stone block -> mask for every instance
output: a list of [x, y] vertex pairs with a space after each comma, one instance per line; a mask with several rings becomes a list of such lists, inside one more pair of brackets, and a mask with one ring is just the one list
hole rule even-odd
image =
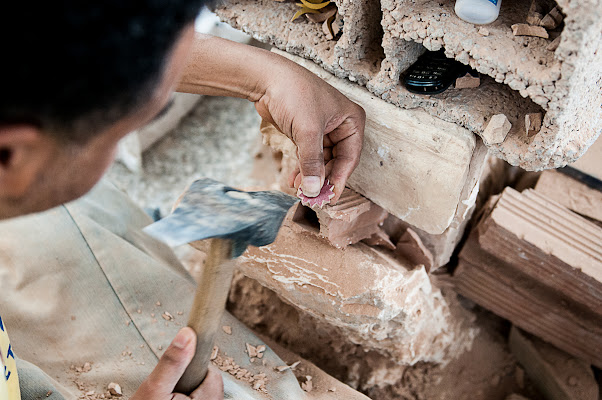
[[[437, 1], [383, 0], [381, 4], [382, 11], [383, 47], [393, 46], [401, 40], [420, 43], [429, 51], [444, 49], [446, 55], [472, 67], [482, 74], [481, 87], [465, 95], [449, 89], [441, 94], [427, 97], [409, 94], [399, 83], [399, 73], [390, 76], [384, 72], [368, 83], [368, 87], [381, 97], [401, 107], [422, 107], [440, 118], [460, 124], [478, 134], [482, 133], [491, 114], [506, 114], [513, 127], [504, 143], [489, 146], [492, 153], [514, 165], [530, 170], [561, 167], [571, 162], [584, 153], [602, 131], [602, 110], [598, 79], [602, 72], [602, 3], [598, 0], [576, 4], [571, 3], [567, 0], [532, 2], [517, 2], [507, 4], [495, 23], [487, 26], [488, 35], [481, 35], [477, 26], [461, 20], [455, 15], [453, 2], [443, 3]], [[543, 26], [521, 25], [517, 27], [542, 37], [513, 36], [512, 25], [525, 21], [532, 25], [541, 25], [544, 18], [549, 29], [557, 26], [565, 14], [564, 24], [549, 33], [559, 46], [549, 48], [548, 34]], [[524, 138], [523, 122], [525, 114], [541, 112], [543, 116], [542, 129], [530, 139]], [[386, 57], [381, 64], [383, 70], [406, 54], [385, 51]]]
[[322, 209], [318, 208], [312, 209], [297, 203], [292, 220], [296, 223], [292, 226], [298, 226], [309, 232], [315, 233], [329, 241], [335, 247], [342, 248], [381, 233], [381, 226], [388, 214], [385, 210], [352, 190], [346, 188], [336, 205], [326, 205]]
[[323, 30], [323, 23], [313, 22], [304, 16], [291, 23], [291, 18], [299, 8], [292, 2], [276, 2], [272, 0], [230, 0], [219, 4], [215, 11], [222, 20], [241, 30], [250, 34], [257, 40], [270, 44], [280, 49], [312, 60], [328, 71], [340, 77], [345, 77], [365, 85], [367, 81], [379, 72], [380, 61], [383, 57], [379, 44], [382, 37], [382, 31], [374, 28], [380, 25], [381, 11], [378, 3], [370, 0], [341, 0], [335, 2], [342, 22], [342, 35], [333, 41], [328, 30]]
[[343, 250], [335, 248], [325, 241], [313, 235], [296, 233], [291, 227], [291, 221], [287, 218], [274, 244], [258, 248], [251, 248], [239, 258], [239, 268], [242, 273], [274, 291], [286, 301], [305, 312], [342, 330], [350, 340], [363, 346], [390, 355], [398, 364], [414, 364], [418, 362], [444, 362], [469, 347], [475, 332], [466, 319], [455, 314], [439, 290], [432, 285], [424, 268], [409, 269], [380, 252], [361, 243], [350, 246]]
[[470, 235], [459, 254], [459, 264], [454, 273], [455, 288], [461, 294], [513, 323], [518, 327], [539, 337], [559, 348], [597, 366], [602, 366], [602, 354], [597, 350], [602, 347], [602, 229], [532, 189], [520, 193], [508, 187], [498, 196], [492, 199], [484, 209], [481, 219]]
[[428, 272], [432, 269], [434, 262], [432, 253], [424, 245], [419, 235], [410, 228], [408, 228], [398, 242], [395, 251], [396, 255], [402, 259], [407, 260], [408, 264], [414, 266], [418, 266], [423, 265], [427, 272]]
[[[470, 193], [466, 193], [465, 188], [472, 181], [471, 165], [477, 144], [475, 136], [465, 129], [431, 116], [421, 110], [403, 110], [373, 96], [366, 89], [334, 76], [313, 63], [301, 58], [284, 54], [317, 75], [336, 88], [352, 100], [364, 107], [367, 117], [364, 146], [360, 162], [348, 182], [348, 186], [399, 218], [431, 234], [442, 234], [452, 223], [461, 202], [469, 201]], [[295, 156], [295, 145], [288, 139], [279, 138], [266, 140], [279, 146], [278, 150], [288, 153], [291, 158]], [[265, 135], [283, 136], [275, 129], [264, 124], [262, 131]], [[476, 169], [483, 167], [477, 164]]]

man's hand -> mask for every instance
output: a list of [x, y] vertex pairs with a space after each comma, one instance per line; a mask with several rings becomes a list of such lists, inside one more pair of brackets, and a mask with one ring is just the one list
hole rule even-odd
[[150, 375], [142, 384], [130, 400], [184, 400], [188, 399], [199, 400], [223, 400], [223, 382], [220, 374], [211, 368], [202, 384], [189, 396], [178, 393], [173, 393], [174, 388], [190, 362], [193, 358], [196, 346], [196, 335], [192, 329], [187, 327], [180, 330], [159, 361], [157, 365]]
[[177, 91], [208, 95], [231, 96], [245, 98], [255, 103], [258, 113], [296, 143], [300, 164], [291, 181], [291, 186], [300, 187], [307, 196], [318, 195], [326, 176], [335, 187], [334, 203], [339, 199], [347, 180], [359, 162], [363, 141], [365, 114], [363, 109], [306, 69], [285, 58], [265, 50], [202, 34], [195, 34], [189, 59]]
[[318, 195], [326, 176], [335, 187], [335, 196], [331, 202], [336, 203], [342, 193], [347, 180], [359, 162], [363, 141], [365, 118], [365, 112], [361, 107], [348, 99], [334, 88], [307, 70], [291, 62], [287, 65], [284, 59], [280, 75], [274, 76], [264, 95], [255, 104], [258, 112], [262, 118], [276, 126], [279, 130], [293, 140], [297, 146], [299, 164], [289, 179], [289, 186], [297, 188], [301, 187], [305, 195], [313, 197]]

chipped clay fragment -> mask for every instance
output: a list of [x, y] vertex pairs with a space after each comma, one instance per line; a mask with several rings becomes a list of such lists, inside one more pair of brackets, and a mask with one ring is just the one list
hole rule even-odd
[[227, 334], [230, 335], [232, 334], [232, 330], [231, 326], [222, 326], [222, 330]]
[[123, 395], [122, 390], [119, 384], [115, 383], [116, 382], [111, 382], [107, 387], [108, 390], [112, 397], [120, 397]]
[[486, 145], [497, 144], [502, 143], [505, 139], [512, 126], [507, 117], [503, 114], [498, 114], [493, 116], [492, 116], [488, 124], [483, 132], [481, 136], [484, 141]]
[[262, 359], [264, 354], [263, 354], [266, 349], [266, 346], [264, 345], [260, 345], [256, 347], [257, 357], [257, 358]]
[[297, 361], [290, 365], [279, 366], [275, 368], [278, 372], [283, 372], [290, 369], [293, 370], [300, 364], [300, 361]]
[[304, 377], [306, 378], [306, 381], [301, 383], [301, 388], [308, 393], [312, 391], [313, 387], [312, 378], [313, 377], [308, 375], [308, 376]]
[[457, 89], [476, 88], [480, 86], [480, 77], [478, 76], [473, 76], [468, 71], [465, 75], [457, 78], [455, 84], [455, 88]]
[[236, 364], [233, 358], [229, 357], [222, 357], [217, 354], [217, 347], [215, 347], [212, 356], [215, 354], [215, 358], [212, 358], [212, 362], [222, 371], [226, 372], [231, 375], [240, 380], [249, 383], [254, 390], [264, 393], [267, 393], [266, 386], [268, 379], [265, 373], [255, 374], [248, 370], [243, 368]]
[[529, 113], [525, 115], [525, 128], [527, 136], [531, 137], [537, 134], [541, 129], [542, 125], [543, 117], [541, 113]]
[[330, 200], [335, 196], [334, 191], [334, 185], [329, 184], [329, 180], [325, 180], [325, 182], [318, 196], [314, 197], [309, 197], [304, 195], [300, 187], [297, 192], [297, 197], [301, 199], [301, 204], [308, 207], [312, 208], [312, 209], [316, 207], [321, 208], [325, 205], [330, 203]]
[[218, 346], [214, 346], [211, 354], [210, 359], [212, 361], [216, 359], [218, 355], [219, 351], [219, 350]]
[[248, 355], [250, 358], [258, 356], [257, 349], [256, 347], [251, 345], [248, 343], [246, 343], [246, 351]]
[[541, 26], [549, 30], [556, 29], [563, 21], [564, 17], [560, 11], [557, 5], [541, 20]]
[[525, 36], [540, 37], [545, 39], [549, 39], [549, 35], [545, 28], [540, 26], [534, 26], [526, 24], [515, 24], [511, 26], [512, 30], [514, 36]]

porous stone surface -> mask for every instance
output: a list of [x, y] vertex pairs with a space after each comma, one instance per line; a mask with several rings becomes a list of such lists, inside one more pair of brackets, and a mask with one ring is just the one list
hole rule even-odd
[[[488, 35], [484, 36], [478, 33], [479, 26], [465, 22], [455, 15], [452, 2], [393, 0], [382, 0], [384, 38], [398, 38], [420, 43], [429, 50], [445, 49], [446, 55], [472, 67], [481, 73], [495, 79], [505, 90], [509, 88], [542, 107], [545, 113], [542, 130], [532, 138], [522, 134], [523, 129], [513, 129], [505, 143], [490, 146], [493, 154], [521, 167], [532, 170], [560, 167], [578, 158], [602, 132], [602, 117], [600, 88], [602, 71], [602, 9], [600, 0], [580, 1], [559, 0], [558, 5], [566, 15], [565, 24], [558, 49], [551, 51], [546, 48], [552, 40], [534, 37], [515, 37], [511, 28], [513, 24], [525, 22], [530, 2], [513, 0], [505, 1], [499, 17], [494, 23], [487, 25]], [[490, 109], [484, 116], [502, 113], [498, 99], [493, 97], [485, 101]], [[525, 117], [525, 103], [515, 100], [508, 104]], [[479, 135], [484, 126], [472, 126], [468, 128]], [[387, 82], [374, 82], [370, 85], [379, 88], [387, 87]], [[507, 114], [512, 124], [516, 125], [513, 117]], [[579, 113], [575, 108], [576, 104], [583, 108]], [[585, 76], [586, 68], [591, 75]]]
[[[498, 20], [487, 26], [485, 36], [482, 27], [462, 21], [454, 13], [452, 1], [440, 2], [433, 0], [380, 0], [380, 11], [376, 1], [335, 1], [343, 20], [343, 34], [337, 42], [325, 40], [318, 24], [310, 25], [309, 21], [288, 22], [296, 6], [290, 2], [279, 3], [272, 0], [227, 0], [216, 10], [223, 20], [254, 35], [259, 40], [270, 43], [290, 53], [314, 60], [330, 72], [367, 86], [371, 92], [402, 108], [422, 108], [431, 114], [460, 125], [480, 135], [492, 115], [505, 113], [513, 127], [504, 143], [488, 145], [493, 155], [529, 170], [562, 167], [580, 157], [602, 132], [602, 0], [558, 0], [558, 6], [566, 16], [558, 47], [550, 51], [548, 47], [559, 32], [552, 31], [549, 39], [513, 35], [511, 25], [526, 22], [530, 2], [505, 0]], [[425, 49], [431, 50], [445, 49], [446, 55], [473, 67], [484, 75], [481, 86], [474, 89], [450, 89], [438, 95], [426, 96], [409, 93], [400, 83], [400, 77]], [[525, 114], [539, 112], [544, 116], [541, 130], [531, 137], [525, 134], [524, 120]]]
[[344, 250], [335, 248], [325, 241], [308, 233], [298, 233], [291, 226], [291, 220], [286, 219], [274, 244], [258, 248], [250, 248], [238, 259], [241, 272], [273, 290], [288, 302], [312, 316], [342, 329], [352, 342], [362, 344], [365, 348], [389, 355], [396, 364], [412, 365], [421, 362], [445, 363], [470, 347], [475, 331], [466, 318], [454, 314], [438, 288], [433, 287], [424, 267], [410, 269], [379, 251], [361, 243], [349, 246]]
[[580, 158], [577, 162], [571, 164], [571, 167], [580, 170], [580, 171], [598, 179], [602, 181], [602, 136], [590, 147], [584, 156]]
[[340, 77], [345, 77], [364, 85], [380, 70], [380, 63], [384, 56], [380, 45], [382, 34], [380, 27], [381, 12], [379, 3], [371, 0], [345, 0], [335, 1], [342, 24], [342, 35], [336, 41], [328, 40], [322, 29], [322, 24], [312, 22], [303, 16], [292, 22], [292, 17], [299, 8], [294, 2], [279, 2], [272, 0], [233, 0], [221, 3], [215, 11], [222, 20], [248, 33], [258, 40], [270, 44], [290, 53], [313, 60], [328, 71]]

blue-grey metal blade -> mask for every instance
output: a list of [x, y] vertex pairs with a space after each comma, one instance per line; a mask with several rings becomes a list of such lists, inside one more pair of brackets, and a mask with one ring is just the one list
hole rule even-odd
[[289, 209], [299, 200], [294, 197], [277, 191], [244, 192], [227, 186], [219, 182], [206, 178], [195, 181], [184, 194], [178, 206], [171, 215], [145, 228], [145, 232], [163, 241], [173, 247], [194, 241], [212, 238], [221, 238], [234, 240], [234, 253], [242, 253], [247, 245], [262, 246], [272, 243], [275, 239], [281, 224]]

